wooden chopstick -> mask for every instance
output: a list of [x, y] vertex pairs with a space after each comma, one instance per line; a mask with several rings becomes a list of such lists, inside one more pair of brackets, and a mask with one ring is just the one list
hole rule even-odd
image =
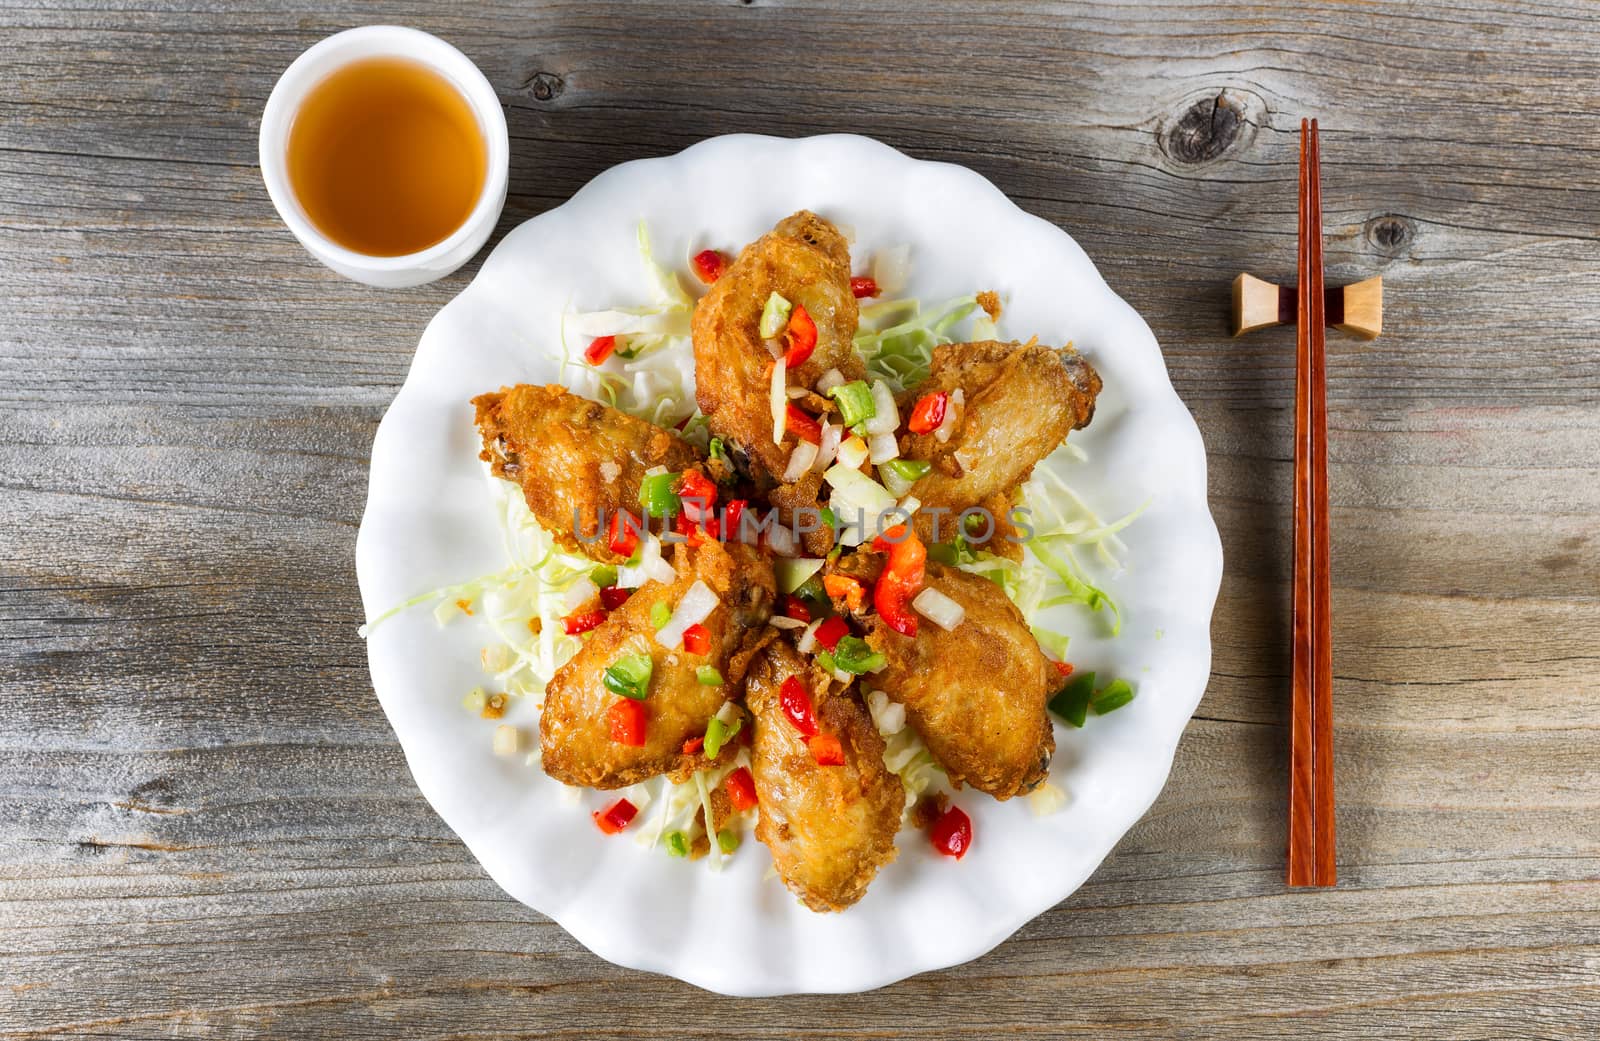
[[1333, 787], [1330, 573], [1326, 459], [1325, 305], [1320, 192], [1320, 153], [1317, 122], [1302, 120], [1300, 169], [1295, 442], [1293, 643], [1288, 881], [1289, 886], [1328, 886], [1336, 883], [1335, 818]]

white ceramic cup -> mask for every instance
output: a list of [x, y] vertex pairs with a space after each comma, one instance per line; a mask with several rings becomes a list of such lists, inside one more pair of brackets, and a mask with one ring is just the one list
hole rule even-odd
[[[304, 247], [326, 266], [352, 279], [382, 288], [413, 287], [454, 272], [483, 246], [502, 212], [508, 183], [509, 143], [504, 113], [494, 89], [470, 59], [448, 43], [428, 33], [406, 27], [379, 25], [346, 30], [320, 41], [299, 56], [281, 76], [270, 95], [263, 114], [259, 140], [259, 161], [266, 187], [278, 213]], [[288, 181], [287, 144], [291, 123], [309, 91], [332, 72], [352, 62], [375, 57], [403, 58], [419, 63], [447, 78], [466, 97], [484, 135], [487, 152], [486, 176], [482, 191], [468, 218], [448, 238], [416, 253], [385, 257], [365, 255], [340, 246], [321, 233], [310, 220]]]

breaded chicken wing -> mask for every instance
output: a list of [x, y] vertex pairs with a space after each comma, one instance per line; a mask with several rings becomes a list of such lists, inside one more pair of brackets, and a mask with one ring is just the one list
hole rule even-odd
[[870, 684], [904, 706], [907, 717], [951, 779], [1002, 799], [1029, 791], [1044, 779], [1055, 747], [1047, 706], [1057, 675], [1020, 612], [1000, 587], [988, 579], [929, 561], [924, 582], [963, 606], [965, 618], [952, 632], [923, 620], [912, 638], [895, 633], [879, 616], [872, 616], [866, 642], [887, 656], [887, 668], [869, 678]]
[[[938, 346], [934, 351], [928, 380], [908, 395], [913, 401], [931, 392], [962, 390], [964, 401], [961, 417], [947, 441], [941, 442], [932, 434], [904, 434], [901, 439], [902, 457], [932, 462], [932, 472], [914, 484], [910, 493], [923, 505], [917, 516], [917, 532], [926, 542], [947, 541], [955, 534], [956, 517], [962, 510], [983, 505], [1002, 518], [1014, 490], [1027, 479], [1036, 463], [1058, 447], [1068, 434], [1090, 422], [1102, 381], [1091, 365], [1071, 348], [1055, 349], [1037, 345], [985, 341]], [[940, 518], [937, 539], [933, 530], [934, 509], [950, 511]]]
[[[878, 870], [897, 856], [894, 840], [905, 804], [905, 790], [899, 778], [888, 771], [883, 762], [884, 744], [866, 710], [852, 691], [829, 693], [826, 678], [809, 670], [801, 657], [786, 641], [774, 641], [752, 664], [747, 678], [746, 702], [755, 719], [751, 765], [760, 809], [756, 837], [770, 848], [778, 872], [787, 887], [814, 911], [840, 911], [859, 900]], [[784, 679], [798, 676], [811, 694], [819, 730], [839, 738], [845, 762], [834, 766], [820, 766], [802, 734], [786, 715], [779, 695]]]
[[610, 563], [622, 559], [611, 551], [600, 529], [602, 515], [608, 520], [623, 508], [638, 516], [640, 484], [649, 468], [660, 466], [677, 472], [702, 462], [702, 453], [676, 434], [556, 386], [519, 385], [473, 398], [483, 449], [479, 457], [491, 464], [493, 474], [520, 484], [531, 513], [564, 549]]
[[[697, 400], [712, 432], [726, 441], [762, 492], [779, 483], [798, 438], [789, 431], [775, 444], [769, 394], [772, 356], [759, 332], [760, 317], [771, 294], [776, 292], [796, 307], [803, 307], [816, 326], [816, 346], [809, 359], [787, 372], [787, 386], [810, 388], [830, 369], [838, 369], [847, 381], [865, 378], [865, 366], [853, 343], [859, 310], [850, 286], [850, 261], [845, 239], [831, 223], [805, 210], [780, 221], [773, 231], [747, 246], [696, 305], [692, 324], [696, 371]], [[816, 493], [814, 485], [805, 498], [814, 506]], [[811, 402], [832, 407], [825, 398]]]
[[[776, 590], [771, 562], [753, 547], [709, 541], [696, 548], [679, 547], [677, 557], [678, 580], [670, 585], [649, 582], [635, 592], [601, 624], [547, 685], [540, 725], [543, 768], [551, 776], [567, 784], [607, 789], [625, 786], [662, 773], [683, 774], [707, 764], [702, 756], [684, 754], [684, 741], [704, 733], [709, 719], [739, 691], [752, 650], [765, 626]], [[680, 647], [671, 651], [658, 643], [650, 612], [657, 602], [673, 607], [696, 581], [703, 581], [721, 601], [704, 623], [712, 638], [709, 654], [697, 656]], [[638, 747], [613, 740], [608, 712], [621, 699], [604, 685], [604, 672], [622, 657], [647, 653], [653, 663], [647, 696], [642, 702], [646, 726], [644, 743]], [[697, 668], [706, 664], [717, 669], [725, 681], [716, 687], [698, 682]]]

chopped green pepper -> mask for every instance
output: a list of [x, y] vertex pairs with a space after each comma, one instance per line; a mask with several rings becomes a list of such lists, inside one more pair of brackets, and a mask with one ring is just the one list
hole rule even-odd
[[876, 416], [876, 408], [869, 385], [865, 381], [857, 380], [828, 389], [828, 396], [834, 399], [840, 407], [841, 421], [845, 426], [853, 427]]
[[672, 614], [671, 609], [664, 601], [658, 601], [651, 606], [650, 620], [654, 630], [660, 630], [669, 622]]
[[696, 676], [698, 684], [709, 686], [716, 686], [723, 684], [723, 678], [721, 674], [715, 667], [708, 665], [701, 665], [696, 670]]
[[1094, 691], [1095, 672], [1073, 674], [1049, 703], [1049, 708], [1069, 724], [1080, 728], [1084, 726], [1088, 709]]
[[1096, 715], [1103, 715], [1126, 705], [1134, 699], [1134, 690], [1128, 681], [1118, 678], [1095, 694], [1088, 705]]
[[769, 296], [763, 307], [758, 330], [762, 339], [770, 339], [779, 335], [787, 326], [792, 307], [790, 301], [774, 291]]
[[640, 485], [639, 500], [646, 517], [661, 518], [671, 517], [679, 511], [681, 504], [676, 489], [682, 474], [669, 472], [649, 476], [644, 478]]
[[880, 652], [876, 652], [862, 638], [852, 635], [842, 636], [831, 654], [839, 670], [852, 674], [860, 675], [880, 669], [886, 665], [886, 656]]
[[676, 857], [688, 857], [690, 846], [687, 836], [681, 831], [673, 831], [664, 836], [669, 855]]
[[927, 475], [931, 470], [931, 462], [924, 460], [900, 459], [892, 459], [880, 465], [906, 482], [916, 481]]
[[717, 841], [719, 849], [725, 854], [731, 854], [736, 851], [740, 844], [740, 837], [730, 829], [723, 829], [717, 833]]
[[602, 681], [606, 689], [620, 696], [635, 700], [644, 700], [648, 695], [648, 689], [653, 670], [653, 663], [651, 655], [640, 653], [621, 657], [604, 671]]
[[743, 725], [743, 717], [736, 718], [732, 724], [726, 724], [720, 718], [714, 717], [708, 722], [704, 738], [703, 751], [708, 758], [716, 758], [724, 746], [739, 733]]
[[616, 567], [611, 565], [602, 565], [593, 569], [590, 573], [590, 577], [597, 587], [606, 588], [615, 585], [618, 579], [618, 573]]

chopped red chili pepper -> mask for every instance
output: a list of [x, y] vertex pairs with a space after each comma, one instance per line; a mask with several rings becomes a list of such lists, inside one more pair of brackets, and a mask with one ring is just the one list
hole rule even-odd
[[631, 596], [632, 590], [616, 586], [612, 586], [601, 589], [600, 594], [600, 600], [603, 607], [609, 611], [619, 607]]
[[809, 359], [816, 347], [818, 336], [817, 325], [803, 306], [795, 304], [790, 315], [786, 331], [788, 345], [785, 355], [786, 364], [789, 371], [793, 371]]
[[683, 633], [683, 644], [686, 652], [697, 655], [705, 655], [709, 653], [711, 648], [711, 639], [709, 631], [704, 624], [696, 623], [685, 629]]
[[697, 547], [703, 544], [705, 540], [701, 527], [689, 518], [687, 512], [680, 512], [674, 516], [672, 523], [673, 531], [682, 536], [690, 547]]
[[800, 409], [793, 404], [787, 404], [786, 409], [786, 428], [800, 438], [814, 444], [820, 444], [821, 434], [821, 426], [818, 420]]
[[790, 676], [784, 680], [780, 687], [780, 705], [786, 716], [799, 732], [807, 737], [816, 735], [818, 730], [811, 698], [809, 693], [798, 677]]
[[702, 752], [704, 745], [704, 735], [691, 738], [685, 741], [682, 747], [682, 751], [684, 755], [697, 755]]
[[922, 588], [925, 572], [926, 549], [914, 532], [908, 531], [904, 525], [897, 525], [884, 533], [882, 540], [889, 543], [887, 564], [874, 589], [874, 605], [879, 615], [890, 628], [904, 636], [915, 636], [918, 628], [917, 615], [909, 603]]
[[563, 631], [568, 635], [575, 635], [587, 632], [596, 628], [606, 620], [608, 613], [605, 609], [571, 614], [563, 618]]
[[608, 708], [608, 719], [610, 736], [613, 741], [624, 745], [636, 747], [644, 746], [647, 727], [645, 708], [642, 702], [624, 698], [615, 702]]
[[808, 740], [808, 746], [816, 762], [822, 766], [835, 766], [844, 765], [845, 761], [842, 744], [837, 736], [827, 733], [819, 733]]
[[717, 281], [725, 271], [728, 263], [728, 258], [718, 250], [706, 249], [695, 255], [692, 259], [692, 265], [698, 278], [704, 283], [709, 285]]
[[632, 556], [638, 547], [643, 523], [626, 510], [620, 510], [611, 517], [609, 532], [609, 548], [616, 555], [627, 558]]
[[818, 643], [830, 652], [834, 650], [840, 640], [849, 633], [849, 627], [843, 617], [835, 615], [822, 622], [814, 632], [814, 636]]
[[877, 297], [880, 293], [880, 289], [874, 278], [866, 276], [851, 277], [850, 284], [853, 295], [856, 299]]
[[1053, 664], [1060, 677], [1065, 678], [1070, 676], [1074, 670], [1074, 666], [1070, 663], [1066, 662], [1056, 661]]
[[585, 359], [589, 364], [597, 366], [602, 363], [612, 354], [616, 347], [616, 335], [594, 338], [584, 352]]
[[746, 500], [736, 499], [728, 502], [723, 512], [722, 523], [722, 538], [726, 540], [740, 541], [740, 529], [743, 512], [748, 504]]
[[972, 842], [972, 828], [970, 818], [959, 807], [952, 806], [933, 822], [930, 831], [930, 837], [935, 848], [941, 854], [959, 859], [969, 850]]
[[927, 434], [937, 429], [944, 421], [946, 415], [949, 393], [942, 391], [925, 394], [914, 405], [908, 423], [909, 430], [915, 434]]
[[599, 828], [606, 834], [616, 834], [625, 828], [637, 814], [637, 809], [628, 799], [619, 799], [603, 810], [595, 811], [592, 815]]
[[735, 809], [742, 812], [755, 808], [758, 802], [751, 771], [746, 767], [740, 767], [728, 775], [726, 782], [726, 790]]
[[783, 594], [781, 601], [781, 612], [786, 616], [804, 622], [810, 622], [812, 617], [809, 609], [803, 600], [792, 594]]
[[717, 486], [705, 475], [697, 469], [691, 469], [684, 472], [680, 479], [676, 490], [682, 504], [683, 512], [693, 520], [700, 521], [710, 514], [715, 504], [718, 492]]
[[848, 610], [857, 610], [863, 605], [865, 596], [865, 588], [861, 582], [848, 576], [835, 574], [825, 576], [823, 580], [824, 589], [831, 598], [843, 599]]

